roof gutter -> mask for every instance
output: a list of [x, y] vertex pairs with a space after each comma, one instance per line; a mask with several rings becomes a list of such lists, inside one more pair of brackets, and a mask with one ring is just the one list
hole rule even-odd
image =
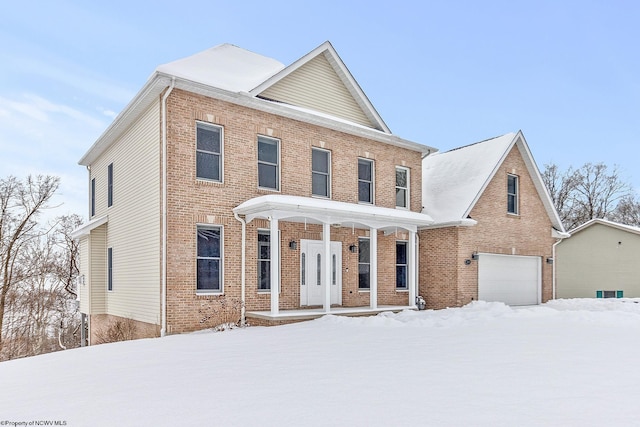
[[434, 229], [450, 227], [469, 227], [477, 225], [477, 221], [470, 218], [465, 218], [467, 219], [463, 219], [452, 221], [438, 222], [436, 221], [433, 225], [423, 226], [419, 227], [420, 230], [430, 229]]
[[167, 310], [167, 183], [167, 116], [166, 107], [167, 99], [171, 93], [175, 86], [175, 78], [172, 78], [171, 82], [168, 88], [162, 98], [162, 122], [161, 126], [162, 130], [162, 268], [161, 323], [161, 336], [164, 337], [167, 331], [167, 318], [166, 314]]

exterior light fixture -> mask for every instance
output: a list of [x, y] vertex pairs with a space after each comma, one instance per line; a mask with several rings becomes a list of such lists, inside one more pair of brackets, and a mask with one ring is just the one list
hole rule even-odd
[[471, 256], [472, 261], [473, 260], [476, 260], [476, 262], [479, 258], [479, 254], [477, 252], [473, 252]]
[[551, 257], [547, 257], [546, 259], [546, 263], [548, 264], [552, 264], [554, 263], [554, 259]]
[[356, 253], [358, 251], [358, 247], [354, 244], [353, 244], [349, 246], [349, 251], [352, 253]]
[[294, 240], [293, 240], [289, 242], [289, 248], [292, 250], [296, 250], [297, 248], [297, 242]]

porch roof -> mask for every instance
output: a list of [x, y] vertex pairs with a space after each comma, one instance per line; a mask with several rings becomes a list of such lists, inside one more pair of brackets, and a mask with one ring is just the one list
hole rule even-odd
[[418, 227], [431, 225], [434, 221], [429, 215], [406, 210], [386, 208], [373, 205], [349, 203], [317, 198], [283, 195], [264, 195], [246, 201], [233, 209], [234, 213], [245, 215], [246, 221], [250, 222], [256, 218], [284, 220], [294, 222], [300, 222], [372, 228], [387, 231], [392, 231], [398, 228], [416, 232]]

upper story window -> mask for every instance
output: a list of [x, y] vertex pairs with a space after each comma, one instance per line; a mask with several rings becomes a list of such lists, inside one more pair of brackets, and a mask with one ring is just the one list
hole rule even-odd
[[365, 159], [358, 159], [358, 202], [373, 203], [374, 191], [374, 173], [373, 160]]
[[196, 290], [202, 292], [222, 292], [222, 271], [221, 267], [222, 251], [222, 242], [221, 244], [222, 231], [221, 227], [211, 226], [197, 226], [197, 281]]
[[279, 190], [279, 162], [280, 154], [279, 150], [280, 140], [262, 136], [258, 136], [258, 186], [261, 188]]
[[113, 163], [112, 163], [108, 165], [108, 173], [107, 194], [107, 206], [110, 207], [113, 205], [113, 182], [114, 178], [113, 169]]
[[509, 174], [507, 176], [507, 212], [511, 214], [519, 214], [518, 204], [519, 192], [519, 183], [518, 176]]
[[330, 198], [330, 162], [331, 156], [329, 151], [317, 148], [312, 148], [312, 195], [319, 196]]
[[201, 179], [215, 181], [222, 181], [222, 171], [223, 167], [222, 156], [222, 151], [223, 131], [222, 127], [203, 123], [197, 123], [196, 138], [196, 178]]
[[409, 208], [409, 170], [406, 168], [397, 166], [396, 169], [395, 185], [396, 193], [396, 207], [405, 208]]
[[96, 205], [95, 200], [95, 193], [96, 187], [95, 178], [93, 178], [92, 180], [91, 178], [90, 198], [90, 215], [92, 218], [95, 214], [95, 209]]

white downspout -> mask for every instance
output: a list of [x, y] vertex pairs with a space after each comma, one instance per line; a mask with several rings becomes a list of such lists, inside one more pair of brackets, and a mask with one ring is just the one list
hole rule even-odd
[[246, 314], [245, 301], [245, 259], [246, 237], [246, 222], [234, 211], [234, 217], [241, 223], [242, 227], [241, 250], [241, 326], [244, 327], [246, 323], [245, 314]]
[[170, 85], [162, 98], [162, 188], [162, 267], [162, 303], [161, 314], [162, 318], [161, 323], [161, 336], [164, 337], [167, 332], [167, 318], [166, 314], [167, 308], [167, 183], [167, 122], [166, 101], [175, 86], [175, 77], [173, 77]]
[[556, 300], [556, 247], [561, 241], [562, 243], [562, 239], [558, 239], [552, 246], [552, 257], [553, 261], [552, 268], [552, 299]]

